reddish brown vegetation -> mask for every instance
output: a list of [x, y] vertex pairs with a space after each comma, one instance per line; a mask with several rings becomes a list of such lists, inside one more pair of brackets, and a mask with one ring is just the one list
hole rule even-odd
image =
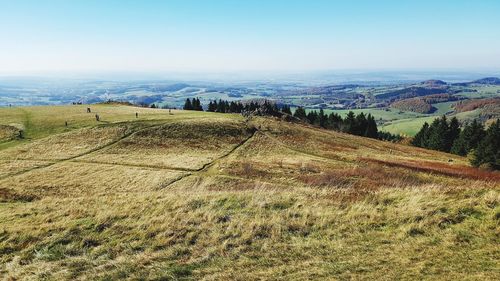
[[394, 102], [391, 106], [391, 107], [404, 111], [409, 111], [421, 113], [429, 113], [432, 109], [432, 105], [419, 98], [413, 98], [411, 99], [407, 99]]
[[457, 97], [453, 96], [449, 94], [437, 94], [433, 95], [430, 95], [422, 97], [419, 98], [425, 101], [425, 102], [432, 103], [437, 103], [451, 101], [457, 100]]
[[468, 178], [472, 179], [494, 181], [500, 181], [500, 173], [493, 171], [488, 171], [466, 166], [458, 165], [450, 165], [442, 163], [426, 161], [418, 161], [398, 162], [365, 158], [361, 158], [360, 160], [370, 163], [375, 163], [390, 167], [404, 168], [416, 171], [434, 173], [443, 175], [456, 177], [463, 178]]
[[436, 103], [451, 101], [457, 100], [457, 98], [449, 94], [435, 94], [426, 96], [407, 99], [402, 100], [394, 102], [391, 107], [405, 111], [409, 111], [421, 113], [430, 113], [433, 109], [431, 104]]
[[461, 101], [455, 103], [454, 107], [456, 112], [465, 112], [474, 110], [478, 108], [482, 108], [488, 105], [500, 106], [500, 98], [492, 98], [490, 99], [469, 100]]
[[321, 174], [312, 174], [299, 176], [299, 179], [306, 184], [319, 187], [342, 187], [347, 188], [352, 187], [357, 189], [372, 190], [382, 187], [399, 187], [414, 186], [427, 183], [416, 175], [401, 169], [388, 169], [377, 165], [369, 164], [368, 166], [352, 168], [348, 169], [330, 170]]
[[4, 188], [0, 188], [0, 202], [29, 202], [34, 200], [37, 199], [35, 196], [26, 194], [20, 194], [10, 189]]

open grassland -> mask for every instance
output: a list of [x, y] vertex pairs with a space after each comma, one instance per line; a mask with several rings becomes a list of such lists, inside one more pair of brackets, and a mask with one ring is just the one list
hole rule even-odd
[[484, 98], [497, 97], [500, 92], [500, 86], [494, 85], [487, 85], [489, 86], [482, 85], [478, 85], [470, 88], [476, 91], [474, 92], [463, 92], [458, 95], [473, 99], [476, 98]]
[[[47, 123], [48, 131], [32, 128], [32, 139], [17, 141], [0, 151], [0, 276], [10, 279], [173, 280], [339, 279], [386, 280], [417, 279], [498, 280], [500, 276], [500, 173], [469, 168], [467, 159], [458, 156], [318, 129], [314, 127], [257, 117], [246, 119], [237, 115], [179, 111], [170, 116], [167, 111], [100, 105], [106, 122], [87, 121], [85, 112], [78, 126], [68, 130], [43, 107], [39, 108]], [[20, 121], [14, 121], [21, 110], [7, 109], [6, 125]], [[84, 107], [56, 107], [76, 120], [69, 111]], [[31, 120], [42, 120], [36, 108], [31, 108]], [[139, 119], [134, 117], [136, 110], [141, 110]]]
[[[8, 125], [20, 128], [25, 131], [25, 137], [29, 139], [36, 139], [55, 134], [74, 130], [87, 127], [93, 127], [97, 124], [104, 125], [111, 123], [128, 122], [136, 121], [145, 122], [150, 121], [157, 122], [163, 120], [181, 119], [203, 117], [203, 113], [172, 110], [173, 115], [169, 115], [168, 110], [112, 105], [96, 104], [94, 105], [51, 106], [16, 107], [10, 108], [0, 108], [0, 117], [1, 115], [0, 125]], [[101, 122], [96, 122], [95, 117], [97, 113], [100, 117]], [[91, 113], [87, 113], [86, 108], [91, 108]], [[135, 117], [135, 113], [138, 113], [138, 118]], [[65, 122], [68, 122], [68, 127], [65, 126]]]
[[[431, 116], [416, 118], [403, 119], [397, 120], [390, 122], [385, 123], [384, 125], [380, 127], [381, 130], [396, 134], [404, 134], [409, 136], [413, 136], [421, 129], [423, 124], [426, 122], [430, 124], [435, 119], [439, 117], [438, 115], [431, 115]], [[448, 118], [451, 118], [453, 116], [457, 117], [459, 121], [469, 121], [480, 116], [481, 112], [479, 109], [454, 114]]]

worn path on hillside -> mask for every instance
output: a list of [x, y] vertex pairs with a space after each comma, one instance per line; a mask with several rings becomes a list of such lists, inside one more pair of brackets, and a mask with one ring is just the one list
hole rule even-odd
[[[70, 161], [90, 154], [112, 146], [119, 142], [132, 136], [135, 134], [145, 130], [161, 126], [162, 124], [157, 124], [145, 127], [138, 130], [132, 131], [123, 135], [123, 136], [117, 139], [106, 144], [77, 155], [63, 159], [53, 161], [44, 165], [37, 166], [29, 169], [5, 175], [0, 178], [0, 180], [15, 176], [21, 175], [34, 170], [45, 168], [52, 166], [56, 164]], [[47, 161], [46, 159], [42, 161]], [[15, 160], [18, 161], [18, 159]]]
[[191, 173], [184, 175], [181, 176], [176, 179], [175, 179], [168, 183], [164, 186], [161, 188], [166, 188], [183, 179], [201, 172], [207, 171], [207, 170], [218, 162], [230, 156], [231, 155], [240, 148], [251, 141], [257, 133], [260, 130], [255, 130], [250, 136], [238, 144], [234, 147], [227, 153], [217, 158], [212, 161], [205, 164], [200, 168], [195, 170]]

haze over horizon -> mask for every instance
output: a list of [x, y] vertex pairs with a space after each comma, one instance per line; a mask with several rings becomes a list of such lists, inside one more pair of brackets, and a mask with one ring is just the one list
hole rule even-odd
[[198, 1], [194, 0], [150, 1], [36, 1], [30, 0], [0, 1], [0, 37], [4, 39], [0, 47], [0, 75], [25, 75], [51, 73], [104, 73], [109, 72], [132, 73], [257, 73], [289, 73], [322, 71], [387, 70], [441, 70], [497, 73], [500, 68], [500, 37], [498, 33], [500, 25], [500, 2], [496, 1], [387, 1], [254, 1]]

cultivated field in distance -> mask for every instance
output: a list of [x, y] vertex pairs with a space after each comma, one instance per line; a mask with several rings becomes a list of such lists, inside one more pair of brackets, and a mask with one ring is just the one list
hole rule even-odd
[[8, 280], [90, 279], [95, 280], [134, 279], [173, 280], [331, 279], [398, 280], [404, 279], [499, 280], [500, 173], [472, 168], [465, 157], [341, 133], [270, 117], [245, 117], [241, 115], [177, 110], [154, 109], [110, 104], [0, 108], [0, 275]]

